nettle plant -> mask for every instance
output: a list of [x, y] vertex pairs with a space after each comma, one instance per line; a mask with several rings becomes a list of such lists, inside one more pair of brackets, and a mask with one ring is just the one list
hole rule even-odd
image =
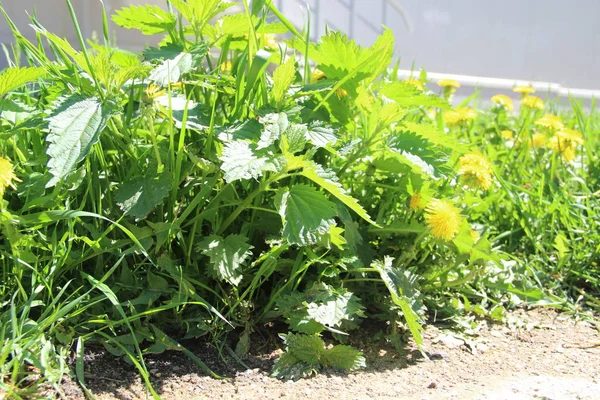
[[[329, 32], [316, 43], [310, 43], [308, 29], [301, 33], [267, 1], [228, 3], [218, 0], [169, 0], [169, 11], [155, 6], [130, 6], [117, 11], [111, 20], [119, 26], [160, 37], [160, 44], [137, 54], [118, 49], [109, 39], [108, 17], [104, 15], [104, 43], [83, 40], [69, 2], [79, 39], [79, 50], [32, 19], [38, 43], [28, 41], [5, 14], [16, 38], [16, 49], [32, 66], [13, 66], [0, 74], [2, 140], [0, 154], [15, 171], [14, 190], [8, 188], [2, 201], [3, 270], [16, 272], [24, 293], [43, 282], [49, 291], [39, 291], [40, 304], [55, 306], [52, 289], [68, 286], [79, 302], [53, 322], [48, 333], [67, 346], [76, 340], [80, 356], [86, 340], [101, 338], [108, 351], [131, 358], [149, 383], [143, 354], [183, 348], [203, 369], [207, 366], [171, 338], [209, 337], [237, 358], [248, 352], [251, 332], [269, 322], [284, 320], [292, 332], [284, 336], [287, 351], [275, 364], [275, 376], [299, 378], [326, 366], [351, 370], [365, 365], [361, 352], [345, 344], [326, 347], [323, 337], [344, 343], [365, 317], [390, 320], [390, 337], [396, 341], [406, 326], [420, 349], [423, 343], [420, 332], [428, 295], [435, 307], [447, 291], [475, 280], [487, 264], [499, 265], [487, 239], [474, 235], [460, 210], [468, 193], [457, 181], [453, 165], [461, 154], [461, 143], [434, 126], [419, 122], [429, 109], [449, 109], [447, 101], [410, 82], [398, 81], [393, 63], [393, 34], [387, 28], [370, 48], [361, 47], [340, 32]], [[235, 348], [229, 348], [227, 338], [235, 328]], [[244, 12], [223, 14], [243, 6]]]

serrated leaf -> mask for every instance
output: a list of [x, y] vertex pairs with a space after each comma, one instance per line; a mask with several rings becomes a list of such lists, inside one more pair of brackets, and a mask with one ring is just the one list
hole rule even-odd
[[303, 293], [297, 292], [282, 296], [276, 302], [279, 311], [286, 319], [291, 329], [302, 333], [311, 334], [319, 333], [328, 328], [339, 333], [336, 328], [341, 327], [343, 323], [355, 321], [359, 317], [364, 317], [363, 308], [354, 294], [343, 289], [335, 290], [330, 286], [317, 281], [310, 289]]
[[358, 214], [362, 218], [373, 225], [377, 225], [369, 216], [364, 208], [359, 204], [357, 200], [348, 194], [337, 180], [337, 177], [333, 173], [325, 171], [319, 165], [311, 164], [302, 170], [301, 174], [315, 183], [327, 191], [343, 203], [349, 208]]
[[295, 59], [292, 55], [285, 63], [276, 68], [273, 74], [273, 79], [274, 81], [272, 90], [273, 98], [276, 104], [280, 104], [284, 98], [285, 94], [295, 80], [296, 72], [295, 63]]
[[325, 147], [333, 144], [337, 141], [337, 137], [333, 128], [326, 126], [320, 122], [315, 122], [310, 125], [306, 133], [306, 137], [308, 141], [318, 147]]
[[219, 236], [215, 235], [210, 236], [202, 241], [199, 246], [203, 253], [210, 258], [210, 272], [221, 280], [225, 280], [236, 287], [242, 279], [242, 266], [252, 254], [250, 250], [254, 247], [247, 243], [249, 239], [244, 236], [234, 234], [223, 238]]
[[249, 119], [244, 121], [221, 127], [216, 129], [218, 133], [218, 139], [224, 142], [228, 142], [240, 140], [248, 140], [254, 142], [259, 141], [263, 127], [264, 126], [255, 119]]
[[30, 82], [32, 82], [46, 75], [46, 71], [42, 68], [28, 67], [19, 68], [15, 67], [11, 67], [4, 70], [0, 75], [0, 98], [11, 91], [20, 87]]
[[261, 118], [260, 121], [263, 125], [263, 130], [260, 139], [258, 143], [257, 149], [265, 148], [269, 146], [279, 139], [283, 133], [288, 128], [289, 124], [287, 114], [283, 113], [271, 113], [273, 114], [268, 114]]
[[136, 178], [123, 184], [115, 193], [115, 200], [125, 215], [132, 216], [139, 220], [144, 218], [157, 206], [162, 203], [164, 197], [168, 194], [171, 187], [170, 176], [168, 172], [160, 174], [153, 172], [145, 175], [144, 177]]
[[46, 139], [49, 143], [47, 153], [50, 158], [48, 162], [48, 168], [53, 177], [45, 186], [49, 187], [54, 186], [59, 180], [67, 176], [78, 162], [84, 159], [93, 145], [98, 141], [100, 133], [103, 129], [111, 114], [111, 108], [101, 102], [99, 98], [75, 94], [58, 100], [53, 107], [47, 118], [49, 133]]
[[306, 125], [302, 124], [291, 124], [284, 134], [285, 138], [285, 143], [287, 147], [284, 148], [283, 141], [282, 141], [281, 146], [283, 153], [289, 153], [294, 154], [300, 152], [305, 148], [307, 141], [306, 137], [308, 129]]
[[337, 345], [332, 348], [327, 350], [323, 354], [323, 361], [326, 366], [345, 371], [350, 371], [366, 367], [366, 362], [365, 358], [362, 354], [362, 352], [350, 346], [344, 345]]
[[[332, 32], [322, 37], [320, 43], [309, 47], [309, 57], [318, 63], [318, 68], [323, 71], [328, 79], [346, 79], [343, 88], [355, 95], [359, 82], [363, 80], [368, 84], [383, 72], [391, 62], [393, 54], [394, 40], [393, 33], [387, 27], [371, 48], [362, 48], [342, 32]], [[306, 52], [305, 45], [293, 41], [289, 43], [300, 52]]]
[[190, 71], [193, 65], [193, 59], [191, 53], [182, 52], [174, 58], [164, 60], [161, 64], [151, 71], [148, 79], [161, 86], [166, 86], [170, 83], [179, 82], [181, 75], [182, 75]]
[[395, 134], [388, 139], [388, 148], [397, 155], [396, 158], [401, 161], [412, 167], [415, 172], [428, 175], [433, 178], [439, 178], [447, 175], [451, 173], [451, 169], [447, 164], [448, 159], [447, 155], [441, 152], [435, 145], [424, 138], [412, 132], [400, 132]]
[[169, 45], [158, 47], [149, 47], [144, 50], [142, 54], [146, 60], [155, 60], [174, 59], [185, 50], [181, 46], [174, 44], [170, 43]]
[[170, 113], [176, 128], [181, 129], [183, 125], [184, 114], [187, 113], [185, 124], [187, 129], [202, 130], [208, 128], [210, 125], [210, 119], [202, 113], [202, 107], [200, 104], [188, 99], [183, 95], [177, 95], [170, 98], [167, 96], [161, 96], [155, 99], [156, 103], [165, 108], [164, 113], [169, 116]]
[[285, 353], [274, 362], [271, 376], [279, 379], [292, 380], [296, 380], [307, 377], [316, 373], [317, 371], [315, 366], [299, 361], [296, 357], [289, 353]]
[[296, 96], [300, 95], [305, 96], [325, 91], [328, 91], [332, 89], [334, 85], [338, 82], [338, 80], [330, 79], [322, 79], [318, 81], [304, 86], [303, 86], [296, 91]]
[[266, 171], [276, 171], [277, 167], [273, 157], [261, 156], [256, 156], [248, 142], [241, 140], [237, 140], [226, 144], [221, 157], [220, 158], [222, 162], [221, 168], [225, 173], [224, 178], [228, 183], [236, 180], [258, 178]]
[[191, 23], [200, 27], [201, 27], [217, 15], [223, 12], [228, 8], [234, 5], [234, 3], [221, 0], [188, 0], [185, 2], [181, 0], [174, 0], [169, 2]]
[[413, 287], [413, 283], [401, 271], [395, 270], [392, 264], [394, 258], [386, 256], [383, 262], [379, 261], [372, 262], [372, 267], [376, 268], [379, 273], [381, 278], [387, 287], [393, 302], [401, 309], [410, 331], [418, 347], [421, 351], [424, 343], [421, 332], [423, 329], [419, 321], [419, 316], [413, 308], [412, 303], [414, 303], [415, 291]]
[[112, 18], [113, 22], [117, 25], [127, 29], [135, 29], [139, 30], [146, 35], [152, 35], [170, 31], [175, 28], [176, 20], [174, 15], [164, 10], [160, 7], [155, 5], [132, 5], [116, 11]]
[[362, 315], [362, 307], [358, 301], [358, 298], [350, 292], [333, 294], [326, 299], [318, 302], [312, 302], [308, 304], [307, 311], [308, 316], [323, 325], [329, 327], [340, 327], [343, 321], [353, 319], [355, 315]]
[[315, 366], [319, 366], [321, 357], [325, 349], [324, 343], [322, 339], [315, 335], [309, 335], [288, 333], [290, 334], [285, 335], [285, 340], [287, 351], [297, 359], [308, 364]]
[[227, 15], [220, 19], [216, 24], [205, 25], [203, 29], [203, 35], [211, 41], [215, 41], [215, 46], [221, 47], [227, 42], [230, 50], [243, 50], [248, 44], [248, 36], [253, 26], [257, 35], [268, 34], [282, 34], [287, 32], [287, 28], [281, 23], [269, 23], [262, 21], [259, 17], [253, 16], [249, 20], [248, 16], [242, 13]]
[[324, 195], [311, 186], [301, 184], [293, 186], [291, 189], [280, 192], [276, 199], [276, 205], [283, 221], [283, 230], [282, 235], [289, 243], [304, 246], [316, 243], [319, 239], [321, 235], [326, 234], [334, 223], [333, 219], [336, 214], [335, 204], [326, 199]]
[[465, 152], [465, 146], [460, 144], [460, 142], [455, 138], [441, 131], [434, 126], [423, 123], [418, 123], [406, 121], [396, 130], [410, 132], [418, 135], [437, 145], [445, 147], [461, 154]]
[[380, 94], [382, 94], [389, 99], [393, 100], [398, 104], [404, 107], [435, 107], [445, 109], [450, 108], [449, 104], [445, 99], [433, 94], [428, 94], [423, 92], [411, 85], [405, 82], [393, 82], [386, 85], [380, 89]]
[[323, 236], [320, 244], [325, 247], [330, 248], [334, 245], [338, 250], [343, 251], [346, 245], [348, 244], [346, 239], [344, 238], [343, 234], [345, 230], [343, 228], [333, 225], [332, 225], [327, 235]]

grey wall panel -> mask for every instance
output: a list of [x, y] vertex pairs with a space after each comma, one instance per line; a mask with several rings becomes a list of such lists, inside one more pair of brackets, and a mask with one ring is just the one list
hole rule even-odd
[[[313, 38], [323, 34], [325, 26], [346, 31], [361, 45], [372, 45], [384, 24], [395, 31], [396, 38], [396, 55], [401, 58], [401, 68], [425, 67], [428, 71], [559, 83], [563, 86], [600, 89], [600, 0], [403, 0], [275, 0], [281, 9], [298, 27], [302, 27], [306, 19], [306, 10], [311, 9]], [[4, 0], [4, 5], [25, 33], [33, 37], [25, 12], [37, 8], [40, 21], [49, 29], [69, 39], [74, 40], [74, 32], [63, 0]], [[99, 0], [72, 0], [77, 9], [86, 36], [101, 29]], [[155, 44], [158, 39], [113, 27], [118, 36], [120, 47], [139, 50], [144, 44]], [[103, 0], [113, 10], [131, 4], [165, 4], [165, 0]], [[7, 24], [0, 19], [0, 42], [7, 43], [11, 40]], [[407, 27], [402, 14], [409, 22]], [[0, 55], [0, 67], [4, 60]]]

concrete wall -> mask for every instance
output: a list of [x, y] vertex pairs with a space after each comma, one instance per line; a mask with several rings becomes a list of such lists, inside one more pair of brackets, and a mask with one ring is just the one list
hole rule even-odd
[[[323, 34], [325, 25], [348, 32], [360, 44], [367, 45], [373, 43], [383, 24], [394, 30], [396, 38], [396, 55], [401, 58], [401, 68], [410, 69], [414, 62], [417, 68], [423, 66], [429, 71], [457, 74], [553, 82], [569, 87], [600, 89], [600, 1], [595, 0], [330, 0], [278, 0], [279, 8], [301, 27], [303, 19], [300, 5], [308, 3], [313, 15], [313, 24], [316, 34]], [[408, 22], [408, 28], [402, 15]]]
[[[307, 4], [312, 12], [313, 37], [323, 34], [325, 25], [348, 32], [359, 44], [368, 45], [375, 40], [383, 24], [394, 30], [396, 37], [396, 55], [401, 58], [401, 68], [407, 69], [425, 67], [428, 71], [538, 81], [555, 82], [567, 87], [600, 89], [600, 0], [505, 0], [501, 1], [483, 0], [275, 0], [281, 10], [300, 27], [304, 24]], [[25, 33], [32, 37], [25, 10], [31, 11], [37, 8], [38, 18], [48, 29], [70, 39], [74, 39], [74, 33], [64, 0], [3, 0], [6, 9]], [[101, 33], [99, 0], [73, 0], [85, 35], [90, 35], [94, 30]], [[122, 32], [117, 30], [120, 45], [127, 48], [140, 48], [145, 43], [152, 43], [152, 39], [130, 31]], [[166, 0], [103, 0], [109, 9], [114, 10], [126, 5], [147, 3], [164, 5]], [[4, 21], [0, 19], [0, 43], [10, 42], [9, 28]], [[0, 67], [4, 57], [0, 55]]]

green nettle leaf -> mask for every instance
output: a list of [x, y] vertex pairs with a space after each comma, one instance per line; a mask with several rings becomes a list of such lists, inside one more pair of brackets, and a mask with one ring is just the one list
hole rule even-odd
[[201, 27], [213, 18], [235, 4], [236, 3], [219, 0], [188, 0], [185, 2], [181, 0], [172, 0], [171, 3], [189, 22]]
[[416, 291], [413, 287], [414, 283], [407, 278], [405, 274], [393, 267], [393, 258], [386, 256], [383, 262], [376, 261], [372, 263], [372, 267], [376, 268], [389, 291], [393, 302], [401, 309], [410, 331], [417, 345], [421, 351], [424, 343], [421, 333], [422, 327], [419, 322], [419, 316], [415, 310], [416, 295]]
[[208, 128], [210, 125], [210, 120], [202, 112], [202, 107], [200, 104], [188, 99], [183, 95], [177, 95], [170, 98], [167, 96], [160, 96], [155, 102], [165, 108], [163, 112], [167, 115], [171, 114], [174, 123], [177, 128], [181, 129], [183, 125], [184, 114], [187, 112], [185, 124], [187, 129], [202, 130]]
[[307, 143], [307, 133], [308, 129], [305, 124], [291, 124], [284, 134], [286, 141], [287, 148], [284, 150], [283, 141], [281, 148], [284, 153], [288, 152], [292, 154], [300, 152], [304, 149]]
[[171, 187], [170, 175], [168, 171], [158, 175], [154, 170], [143, 177], [134, 179], [123, 184], [115, 193], [115, 200], [125, 215], [132, 216], [139, 220], [144, 218], [157, 206], [162, 203], [164, 197], [168, 194]]
[[0, 75], [0, 98], [11, 91], [20, 87], [21, 86], [34, 81], [46, 75], [46, 71], [42, 68], [28, 67], [19, 68], [14, 67], [5, 69]]
[[225, 280], [236, 287], [242, 279], [242, 267], [244, 263], [252, 254], [250, 251], [253, 247], [247, 243], [249, 239], [241, 235], [230, 235], [225, 238], [216, 235], [212, 235], [203, 240], [199, 245], [202, 253], [210, 258], [210, 273], [222, 280]]
[[336, 290], [327, 284], [317, 282], [307, 291], [303, 293], [297, 292], [282, 296], [277, 301], [277, 307], [287, 320], [291, 329], [308, 334], [315, 334], [327, 329], [340, 333], [336, 328], [341, 327], [343, 322], [352, 322], [360, 317], [364, 317], [363, 308], [358, 299], [354, 294], [343, 289]]
[[449, 104], [445, 99], [433, 94], [427, 94], [411, 85], [404, 82], [392, 82], [381, 88], [379, 92], [389, 99], [393, 100], [403, 107], [435, 107], [445, 109], [450, 108]]
[[322, 354], [325, 350], [324, 341], [319, 337], [320, 336], [288, 333], [290, 334], [285, 335], [285, 340], [287, 351], [299, 360], [308, 364], [316, 366], [320, 366], [320, 361]]
[[445, 133], [434, 126], [423, 123], [418, 123], [407, 121], [403, 121], [402, 126], [398, 126], [396, 130], [411, 132], [420, 136], [437, 145], [445, 147], [461, 154], [465, 152], [465, 147], [455, 138], [450, 135]]
[[308, 304], [307, 313], [309, 317], [322, 324], [329, 327], [339, 327], [344, 320], [350, 319], [354, 314], [358, 314], [362, 309], [362, 307], [358, 301], [357, 297], [350, 292], [331, 296], [326, 300], [320, 303], [312, 303]]
[[174, 15], [164, 10], [160, 7], [155, 5], [148, 5], [140, 6], [132, 5], [116, 11], [112, 18], [114, 23], [119, 26], [128, 29], [137, 29], [146, 35], [152, 35], [167, 32], [174, 29], [176, 24], [176, 19]]
[[142, 54], [146, 60], [154, 60], [175, 59], [178, 55], [182, 53], [184, 49], [180, 46], [175, 44], [170, 43], [169, 45], [158, 47], [149, 47], [144, 50]]
[[337, 345], [327, 350], [323, 341], [318, 335], [309, 335], [288, 333], [287, 335], [279, 335], [285, 340], [286, 352], [274, 363], [272, 375], [281, 379], [298, 379], [309, 376], [324, 367], [330, 367], [346, 371], [352, 370], [365, 367], [365, 359], [361, 352], [349, 346], [341, 345]]
[[287, 379], [296, 380], [310, 376], [318, 372], [317, 366], [302, 362], [290, 353], [283, 353], [274, 363], [271, 375], [279, 379]]
[[325, 147], [334, 144], [337, 140], [334, 129], [330, 127], [324, 126], [321, 122], [317, 122], [310, 125], [306, 133], [306, 139], [313, 144], [318, 147]]
[[448, 175], [452, 172], [451, 168], [447, 165], [448, 156], [441, 152], [437, 146], [426, 139], [412, 132], [399, 132], [390, 137], [388, 141], [388, 147], [396, 156], [398, 160], [410, 166], [415, 172], [427, 175], [435, 179]]
[[276, 200], [276, 204], [283, 221], [283, 230], [282, 235], [286, 238], [289, 243], [304, 246], [316, 243], [322, 235], [327, 234], [330, 228], [335, 222], [333, 219], [337, 214], [335, 204], [330, 201], [320, 192], [311, 186], [300, 184], [293, 186], [290, 190], [286, 189], [278, 193]]
[[373, 225], [377, 225], [369, 216], [364, 208], [360, 205], [356, 199], [349, 195], [338, 181], [334, 173], [326, 171], [321, 167], [316, 164], [312, 164], [302, 171], [302, 175], [314, 182], [334, 196], [349, 208], [355, 212], [362, 218]]
[[222, 162], [221, 168], [225, 173], [224, 178], [228, 183], [236, 180], [258, 178], [266, 171], [277, 171], [278, 168], [274, 156], [270, 155], [262, 156], [257, 156], [252, 149], [250, 143], [242, 140], [237, 140], [226, 144], [221, 157], [220, 158]]
[[192, 68], [193, 64], [193, 58], [190, 53], [182, 52], [179, 55], [172, 59], [166, 59], [158, 66], [150, 72], [149, 79], [159, 85], [166, 86], [170, 83], [178, 82], [182, 74], [189, 72]]
[[285, 63], [280, 65], [273, 73], [273, 80], [274, 80], [272, 92], [275, 103], [279, 105], [282, 101], [287, 91], [295, 80], [296, 74], [295, 62], [295, 58], [293, 56], [288, 58], [288, 59]]
[[260, 149], [268, 147], [281, 137], [284, 131], [285, 132], [289, 125], [287, 114], [283, 113], [271, 113], [273, 114], [268, 114], [261, 118], [260, 121], [264, 127], [257, 148]]
[[249, 119], [244, 121], [221, 127], [216, 129], [218, 133], [218, 139], [224, 142], [230, 142], [240, 140], [248, 140], [254, 142], [259, 141], [263, 127], [264, 126], [255, 119]]
[[99, 135], [105, 126], [111, 114], [112, 107], [101, 102], [99, 98], [76, 94], [68, 97], [60, 98], [51, 109], [47, 118], [49, 133], [46, 139], [49, 143], [47, 153], [50, 158], [48, 162], [48, 168], [53, 177], [47, 184], [47, 187], [51, 187], [71, 172], [76, 164], [85, 158], [91, 148], [99, 139]]
[[327, 350], [323, 354], [323, 363], [327, 366], [337, 369], [347, 371], [355, 370], [357, 369], [366, 367], [366, 362], [365, 358], [362, 354], [362, 352], [350, 346], [344, 345], [337, 345], [332, 348]]

